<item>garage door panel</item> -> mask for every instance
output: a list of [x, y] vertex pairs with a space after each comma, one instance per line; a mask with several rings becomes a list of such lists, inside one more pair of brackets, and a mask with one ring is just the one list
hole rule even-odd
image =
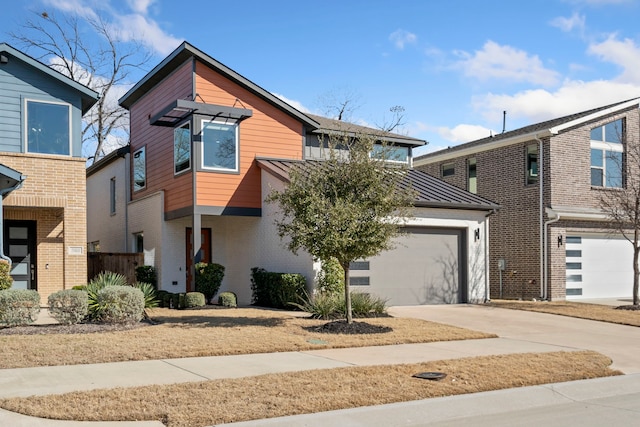
[[[444, 304], [449, 303], [457, 303], [461, 301], [460, 278], [460, 258], [462, 235], [461, 230], [445, 230], [412, 228], [409, 235], [400, 239], [394, 250], [385, 252], [370, 260], [370, 286], [356, 288], [361, 291], [369, 292], [388, 299], [388, 305]], [[354, 271], [353, 276], [363, 276], [366, 272]]]

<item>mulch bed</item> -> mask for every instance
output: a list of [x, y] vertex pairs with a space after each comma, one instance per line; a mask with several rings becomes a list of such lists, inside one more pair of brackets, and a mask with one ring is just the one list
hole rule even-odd
[[335, 334], [375, 334], [392, 332], [393, 329], [389, 327], [377, 325], [373, 325], [365, 322], [355, 321], [350, 324], [345, 321], [347, 320], [339, 320], [326, 323], [322, 325], [308, 328], [305, 329], [315, 332]]

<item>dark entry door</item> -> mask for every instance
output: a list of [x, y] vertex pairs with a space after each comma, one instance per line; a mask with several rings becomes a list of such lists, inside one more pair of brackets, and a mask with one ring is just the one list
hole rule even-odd
[[13, 278], [13, 283], [12, 288], [17, 289], [32, 289], [37, 290], [36, 271], [36, 221], [6, 220], [4, 226], [4, 253], [11, 258], [12, 263], [11, 274]]
[[[191, 270], [192, 262], [191, 258], [193, 242], [192, 241], [192, 228], [186, 228], [186, 287], [187, 293], [196, 290], [192, 278]], [[201, 256], [199, 261], [209, 263], [211, 262], [211, 228], [201, 228]]]

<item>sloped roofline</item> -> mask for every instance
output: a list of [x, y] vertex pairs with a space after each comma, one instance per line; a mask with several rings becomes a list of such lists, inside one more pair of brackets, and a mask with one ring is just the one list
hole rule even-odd
[[439, 162], [503, 147], [514, 144], [551, 136], [571, 128], [635, 106], [640, 106], [640, 97], [628, 100], [575, 114], [531, 125], [491, 137], [474, 141], [414, 158], [414, 165], [417, 166]]
[[5, 52], [57, 80], [67, 85], [81, 94], [82, 106], [82, 113], [83, 115], [96, 103], [99, 98], [99, 94], [95, 91], [82, 84], [75, 81], [56, 70], [50, 67], [38, 60], [22, 52], [8, 44], [3, 42], [4, 43], [0, 43], [0, 53]]
[[263, 88], [213, 58], [185, 41], [147, 74], [123, 96], [119, 100], [119, 105], [128, 109], [145, 94], [187, 60], [192, 57], [202, 62], [210, 68], [236, 83], [288, 114], [294, 117], [309, 127], [316, 128], [320, 126], [317, 122]]

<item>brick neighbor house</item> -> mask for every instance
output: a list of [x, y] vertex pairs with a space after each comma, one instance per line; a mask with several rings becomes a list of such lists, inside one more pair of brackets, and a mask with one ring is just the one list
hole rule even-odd
[[85, 160], [82, 156], [81, 120], [83, 116], [99, 98], [96, 92], [72, 80], [33, 58], [6, 44], [0, 43], [0, 56], [0, 166], [5, 168], [4, 178], [14, 172], [22, 183], [4, 196], [2, 229], [3, 255], [12, 261], [13, 288], [36, 289], [45, 302], [50, 293], [86, 283], [86, 195]]
[[[90, 246], [105, 252], [144, 252], [145, 264], [157, 267], [159, 288], [172, 292], [193, 291], [192, 265], [197, 259], [223, 264], [226, 269], [221, 291], [230, 290], [236, 293], [241, 304], [251, 302], [250, 273], [253, 266], [271, 271], [302, 273], [311, 288], [320, 264], [305, 253], [292, 254], [283, 247], [273, 223], [277, 207], [263, 202], [270, 190], [286, 186], [288, 169], [296, 162], [323, 158], [322, 136], [332, 132], [365, 133], [376, 132], [380, 139], [394, 145], [394, 161], [411, 165], [413, 148], [425, 144], [420, 140], [397, 134], [381, 134], [375, 130], [304, 113], [187, 43], [183, 43], [119, 100], [130, 112], [130, 146], [97, 162], [87, 170], [88, 214], [88, 239]], [[389, 304], [452, 303], [484, 300], [486, 295], [486, 239], [487, 215], [498, 207], [495, 203], [417, 171], [410, 174], [417, 195], [415, 215], [407, 225], [408, 236], [393, 250], [354, 265], [351, 284], [354, 289], [389, 298]]]
[[454, 185], [495, 201], [501, 205], [501, 210], [492, 218], [490, 226], [490, 288], [492, 297], [560, 299], [631, 297], [633, 277], [631, 244], [619, 235], [613, 235], [604, 225], [605, 216], [599, 208], [599, 196], [602, 192], [615, 191], [623, 186], [625, 173], [634, 173], [624, 161], [627, 148], [640, 143], [639, 99], [633, 99], [528, 126], [415, 158], [415, 167]]

